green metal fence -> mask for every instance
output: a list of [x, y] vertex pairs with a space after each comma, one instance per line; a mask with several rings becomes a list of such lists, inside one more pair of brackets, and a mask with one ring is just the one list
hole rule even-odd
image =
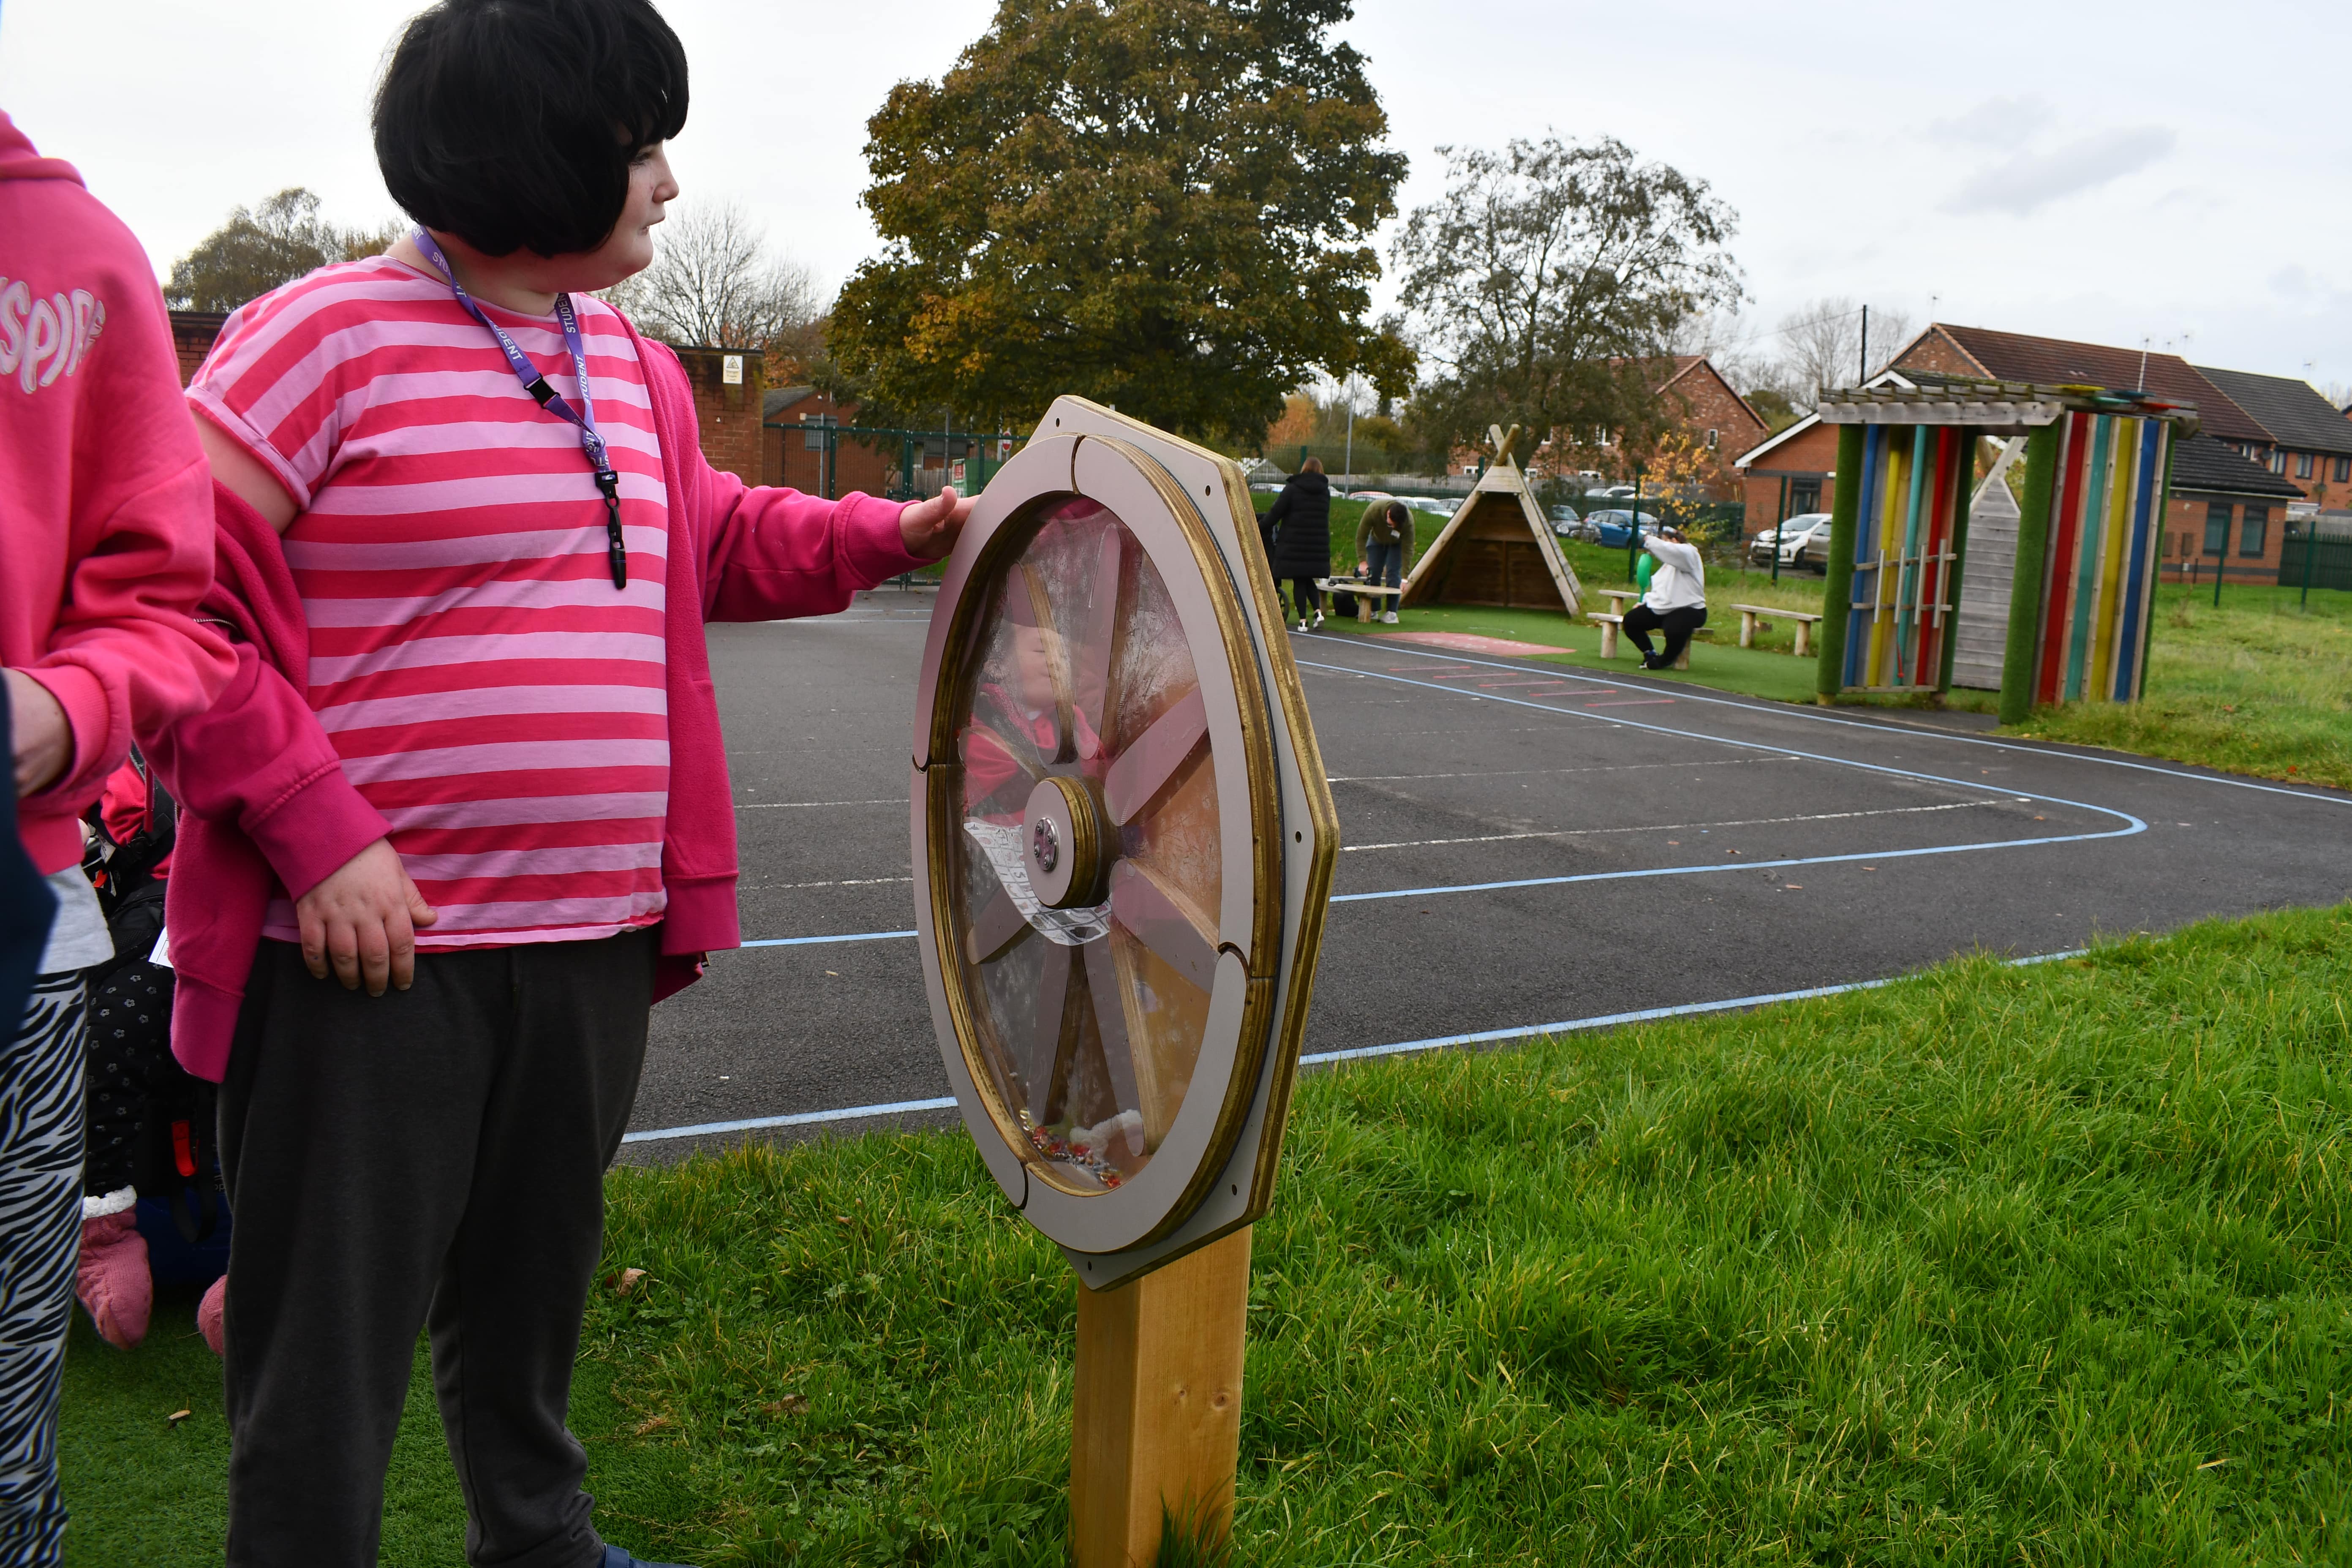
[[2352, 590], [2352, 524], [2320, 522], [2315, 525], [2290, 521], [2284, 539], [2278, 581], [2283, 588]]

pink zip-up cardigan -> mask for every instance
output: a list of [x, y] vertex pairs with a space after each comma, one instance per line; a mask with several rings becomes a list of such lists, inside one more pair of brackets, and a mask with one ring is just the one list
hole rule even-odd
[[[142, 739], [153, 763], [184, 808], [167, 901], [170, 959], [178, 975], [171, 1031], [174, 1056], [192, 1074], [216, 1082], [224, 1077], [268, 905], [279, 886], [296, 900], [388, 831], [389, 825], [345, 778], [337, 752], [306, 700], [309, 627], [278, 536], [243, 500], [215, 483], [215, 584], [202, 611], [235, 632], [237, 671], [210, 710]], [[661, 447], [669, 528], [666, 606], [670, 776], [662, 869], [667, 897], [656, 1000], [694, 982], [709, 952], [739, 946], [737, 830], [703, 625], [707, 621], [757, 621], [839, 612], [856, 593], [921, 563], [904, 548], [898, 504], [858, 493], [833, 502], [783, 489], [752, 489], [704, 460], [690, 385], [674, 353], [635, 333]]]

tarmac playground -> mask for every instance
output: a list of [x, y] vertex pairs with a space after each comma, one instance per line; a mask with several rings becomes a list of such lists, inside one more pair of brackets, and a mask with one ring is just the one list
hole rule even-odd
[[[2147, 759], [1991, 739], [1956, 726], [1964, 717], [1809, 709], [1738, 698], [1616, 674], [1369, 637], [1293, 635], [1344, 838], [1305, 1047], [1309, 1062], [1402, 1050], [1486, 1046], [1538, 1032], [1743, 1005], [1881, 980], [1978, 948], [2028, 960], [2072, 952], [2097, 936], [2352, 897], [2352, 795], [2239, 779]], [[650, 1052], [624, 1159], [665, 1160], [730, 1141], [953, 1121], [915, 950], [908, 863], [908, 727], [931, 594], [883, 588], [836, 617], [709, 628], [737, 796], [745, 948], [715, 955], [704, 981], [655, 1009]]]

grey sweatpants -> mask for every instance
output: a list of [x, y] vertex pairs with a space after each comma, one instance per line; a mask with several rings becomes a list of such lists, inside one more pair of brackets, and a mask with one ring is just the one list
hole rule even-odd
[[605, 939], [418, 955], [414, 988], [376, 998], [310, 975], [295, 944], [265, 940], [256, 962], [220, 1100], [220, 1152], [234, 1219], [225, 1319], [226, 1410], [232, 1434], [227, 1560], [236, 1568], [370, 1568], [376, 1563], [384, 1480], [420, 1328], [429, 1323], [436, 1392], [468, 1515], [467, 1556], [483, 1568], [586, 1568], [604, 1560], [583, 1483], [586, 1454], [564, 1425], [583, 1311], [602, 1245], [603, 1175], [621, 1143], [643, 1063], [657, 942], [653, 931]]

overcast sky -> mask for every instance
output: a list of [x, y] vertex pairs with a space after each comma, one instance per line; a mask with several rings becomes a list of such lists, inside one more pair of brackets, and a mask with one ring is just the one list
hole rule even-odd
[[[1847, 294], [1936, 320], [2127, 345], [2173, 343], [2201, 363], [2352, 383], [2352, 118], [2335, 87], [2352, 37], [2352, 9], [2339, 4], [1896, 6], [1821, 0], [1792, 7], [1694, 1], [1583, 6], [1527, 0], [1362, 0], [1342, 35], [1363, 52], [1412, 172], [1400, 204], [1408, 210], [1443, 189], [1442, 144], [1497, 146], [1514, 136], [1615, 137], [1706, 182], [1741, 216], [1734, 253], [1748, 278], [1746, 331], [1762, 335], [1811, 298]], [[364, 110], [373, 75], [410, 0], [0, 0], [0, 103], [45, 151], [69, 159], [144, 242], [161, 272], [236, 206], [296, 184], [319, 192], [331, 218], [370, 224], [395, 217], [370, 156]], [[772, 240], [837, 284], [877, 244], [861, 207], [863, 122], [896, 79], [940, 75], [990, 19], [989, 0], [883, 0], [779, 6], [770, 0], [666, 0], [694, 68], [691, 120], [671, 152], [686, 196], [737, 199], [767, 226]]]

